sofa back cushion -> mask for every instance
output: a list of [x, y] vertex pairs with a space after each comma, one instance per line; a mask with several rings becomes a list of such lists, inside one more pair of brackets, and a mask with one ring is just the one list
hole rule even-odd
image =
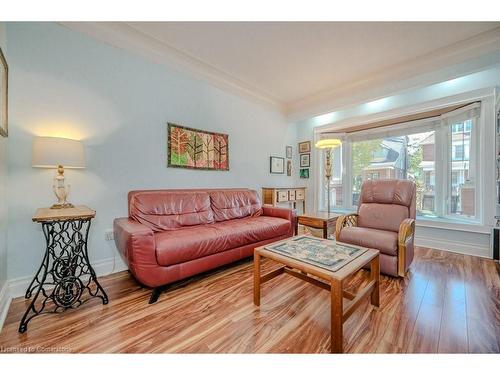
[[250, 216], [260, 216], [262, 213], [261, 201], [256, 191], [252, 190], [243, 189], [241, 190], [216, 190], [208, 192], [210, 195], [211, 205], [215, 221], [218, 222]]
[[129, 216], [135, 220], [149, 227], [154, 231], [158, 231], [173, 230], [182, 227], [214, 223], [214, 218], [210, 203], [210, 197], [207, 191], [173, 190], [153, 190], [149, 191], [133, 191], [129, 193]]

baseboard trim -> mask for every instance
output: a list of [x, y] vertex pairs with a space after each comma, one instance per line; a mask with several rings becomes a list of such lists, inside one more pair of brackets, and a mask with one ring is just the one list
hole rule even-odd
[[[32, 280], [34, 275], [26, 277], [22, 277], [10, 280], [8, 280], [0, 290], [0, 333], [7, 314], [12, 299], [23, 296]], [[94, 262], [92, 264], [97, 276], [104, 276], [123, 271], [128, 269], [125, 263], [118, 257], [114, 258], [110, 258]]]
[[492, 259], [492, 251], [490, 246], [484, 246], [472, 243], [468, 243], [445, 240], [441, 238], [423, 237], [415, 236], [415, 245], [418, 246], [425, 247], [457, 253], [468, 255], [475, 256]]

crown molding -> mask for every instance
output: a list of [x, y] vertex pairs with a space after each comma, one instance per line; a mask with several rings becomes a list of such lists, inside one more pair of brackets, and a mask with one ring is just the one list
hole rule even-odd
[[498, 63], [498, 56], [494, 56], [493, 60], [483, 56], [500, 51], [500, 27], [491, 30], [432, 52], [414, 59], [403, 62], [341, 86], [328, 89], [294, 101], [286, 103], [259, 89], [205, 62], [151, 36], [142, 32], [126, 22], [61, 22], [60, 24], [70, 29], [84, 33], [111, 45], [140, 55], [154, 62], [167, 65], [177, 70], [209, 83], [223, 90], [278, 110], [284, 114], [289, 121], [297, 121], [330, 112], [362, 102], [374, 100], [384, 96], [454, 78], [477, 71]]
[[285, 104], [272, 96], [205, 62], [153, 37], [142, 32], [125, 22], [58, 22], [62, 26], [91, 36], [113, 46], [138, 54], [153, 62], [163, 64], [201, 80], [205, 81], [220, 89], [246, 98], [258, 103], [278, 110], [284, 114]]
[[[500, 51], [500, 27], [491, 30], [432, 52], [415, 59], [406, 61], [386, 69], [381, 70], [369, 76], [336, 88], [329, 89], [286, 104], [286, 117], [292, 121], [299, 121], [314, 116], [323, 114], [365, 101], [375, 100], [386, 95], [439, 82], [475, 72], [490, 66], [496, 65], [500, 62], [497, 55], [492, 59], [483, 56]], [[470, 64], [462, 64], [462, 63], [473, 60]], [[437, 74], [431, 73], [442, 70]], [[427, 79], [422, 78], [427, 74]]]

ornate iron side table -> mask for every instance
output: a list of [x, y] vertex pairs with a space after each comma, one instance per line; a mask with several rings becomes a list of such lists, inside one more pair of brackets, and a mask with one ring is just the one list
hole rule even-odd
[[95, 216], [95, 211], [85, 206], [76, 206], [71, 208], [55, 209], [45, 208], [37, 209], [32, 221], [41, 223], [46, 242], [46, 249], [44, 258], [34, 278], [26, 291], [25, 298], [30, 298], [34, 296], [20, 323], [19, 332], [23, 333], [27, 330], [27, 326], [31, 319], [41, 314], [60, 312], [70, 308], [76, 308], [93, 297], [97, 297], [102, 299], [103, 304], [108, 304], [107, 294], [99, 283], [95, 272], [91, 265], [88, 256], [87, 241], [91, 221]]

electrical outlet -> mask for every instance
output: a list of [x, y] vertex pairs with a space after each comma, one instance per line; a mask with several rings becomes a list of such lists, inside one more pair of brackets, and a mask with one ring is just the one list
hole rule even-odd
[[114, 234], [113, 230], [109, 230], [105, 231], [105, 239], [106, 241], [110, 241], [114, 240]]

